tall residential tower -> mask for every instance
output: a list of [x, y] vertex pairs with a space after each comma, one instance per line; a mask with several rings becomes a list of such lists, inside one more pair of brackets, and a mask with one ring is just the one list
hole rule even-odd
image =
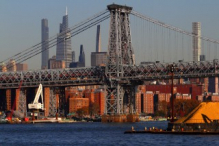
[[201, 38], [200, 40], [201, 32], [201, 23], [199, 22], [193, 22], [192, 25], [193, 35], [194, 33], [193, 40], [193, 61], [200, 61], [201, 53]]
[[49, 33], [48, 20], [46, 19], [42, 19], [41, 24], [41, 33], [42, 49], [41, 64], [41, 69], [48, 69], [48, 65], [49, 53], [49, 41], [48, 43]]
[[100, 29], [100, 25], [97, 25], [96, 41], [96, 52], [91, 52], [91, 66], [96, 66], [105, 65], [107, 60], [107, 52], [101, 52], [101, 44]]
[[100, 52], [101, 50], [101, 43], [100, 30], [100, 25], [97, 25], [97, 29], [96, 40], [96, 52]]
[[57, 39], [57, 43], [56, 56], [56, 60], [63, 61], [65, 61], [65, 65], [68, 69], [70, 63], [72, 62], [72, 57], [71, 40], [71, 33], [69, 32], [68, 23], [68, 18], [67, 7], [66, 9], [66, 13], [64, 17], [63, 15], [63, 20], [61, 24], [60, 25], [60, 29]]

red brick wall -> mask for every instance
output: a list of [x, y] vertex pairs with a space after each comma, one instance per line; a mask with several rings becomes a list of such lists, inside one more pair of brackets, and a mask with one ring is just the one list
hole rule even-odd
[[94, 103], [98, 105], [99, 107], [99, 114], [102, 115], [104, 114], [105, 108], [105, 95], [103, 91], [101, 92], [95, 92], [94, 95], [95, 99], [94, 97]]
[[79, 109], [83, 107], [89, 107], [89, 99], [87, 98], [69, 98], [69, 113], [74, 112], [75, 112]]
[[142, 99], [144, 100], [143, 103], [143, 112], [149, 114], [154, 114], [154, 94], [152, 93], [147, 93], [147, 91], [145, 95], [147, 95]]

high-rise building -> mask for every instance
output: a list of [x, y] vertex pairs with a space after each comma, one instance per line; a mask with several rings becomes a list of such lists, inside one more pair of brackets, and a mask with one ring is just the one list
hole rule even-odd
[[82, 67], [85, 67], [85, 55], [83, 47], [83, 45], [80, 45], [80, 52], [79, 59], [79, 63], [82, 64]]
[[100, 30], [100, 25], [97, 25], [97, 29], [96, 40], [96, 52], [100, 52], [101, 50], [101, 43]]
[[205, 61], [205, 55], [200, 55], [200, 61]]
[[54, 56], [48, 60], [48, 68], [51, 69], [56, 69], [65, 68], [65, 61], [63, 60], [56, 60], [56, 56]]
[[56, 56], [56, 60], [63, 61], [61, 60], [65, 61], [65, 66], [68, 67], [69, 67], [69, 65], [72, 61], [72, 57], [71, 40], [71, 35], [70, 31], [68, 27], [68, 18], [67, 7], [66, 9], [66, 13], [64, 17], [63, 15], [63, 20], [61, 24], [60, 25], [60, 29], [59, 33], [57, 37], [57, 43]]
[[201, 23], [199, 22], [193, 22], [192, 25], [193, 35], [194, 33], [193, 40], [193, 61], [200, 61], [201, 49], [201, 38], [200, 40], [201, 32]]
[[25, 63], [17, 63], [16, 66], [17, 71], [27, 71], [28, 69], [28, 65]]
[[101, 66], [106, 64], [107, 60], [107, 52], [91, 52], [91, 66]]
[[97, 25], [96, 41], [96, 52], [91, 52], [91, 66], [96, 66], [105, 65], [107, 60], [107, 52], [101, 52], [101, 44], [100, 29], [100, 25]]
[[13, 59], [9, 60], [9, 62], [7, 64], [7, 71], [14, 71], [12, 72], [17, 71], [16, 64], [15, 60]]
[[75, 62], [75, 60], [73, 56], [75, 55], [75, 53], [73, 50], [72, 55], [73, 60], [70, 64], [69, 67], [72, 68], [85, 67], [85, 55], [83, 47], [83, 45], [80, 45], [80, 51], [79, 58], [78, 62]]
[[72, 62], [75, 62], [75, 51], [72, 51]]
[[48, 65], [49, 53], [49, 40], [48, 42], [49, 37], [49, 33], [48, 20], [46, 19], [42, 19], [41, 24], [41, 35], [42, 45], [42, 49], [41, 64], [41, 69], [48, 69]]
[[7, 68], [5, 63], [4, 62], [0, 65], [1, 71], [2, 72], [7, 72]]

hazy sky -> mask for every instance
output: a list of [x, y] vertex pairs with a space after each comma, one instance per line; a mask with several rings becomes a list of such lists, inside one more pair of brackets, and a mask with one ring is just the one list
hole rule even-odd
[[[48, 18], [49, 28], [49, 37], [53, 36], [57, 34], [59, 30], [59, 25], [62, 21], [62, 18], [65, 13], [66, 6], [68, 7], [69, 25], [70, 27], [93, 15], [105, 9], [108, 4], [114, 3], [127, 5], [133, 7], [134, 10], [151, 17], [188, 31], [192, 31], [192, 22], [201, 22], [202, 28], [202, 35], [219, 40], [219, 0], [116, 0], [51, 0], [0, 0], [0, 48], [1, 52], [0, 55], [1, 61], [13, 55], [38, 43], [41, 41], [41, 18]], [[88, 31], [79, 36], [72, 38], [72, 48], [76, 53], [76, 62], [78, 58], [80, 44], [84, 45], [86, 60], [86, 66], [90, 66], [90, 52], [95, 51], [95, 44], [96, 26]], [[30, 69], [39, 69], [41, 64], [41, 54], [27, 61]], [[102, 47], [103, 51], [107, 51], [108, 32], [108, 28], [101, 29], [101, 33]], [[50, 58], [55, 54], [55, 46], [50, 52]]]

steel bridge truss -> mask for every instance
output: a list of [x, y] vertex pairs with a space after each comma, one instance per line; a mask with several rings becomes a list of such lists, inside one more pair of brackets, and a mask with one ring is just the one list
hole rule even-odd
[[11, 88], [18, 88], [20, 81], [22, 81], [22, 88], [27, 87], [37, 87], [41, 82], [45, 88], [45, 86], [65, 86], [76, 85], [74, 86], [80, 85], [84, 85], [103, 84], [103, 80], [104, 76], [103, 77], [104, 72], [104, 68], [100, 67], [93, 67], [89, 68], [78, 68], [74, 69], [70, 68], [62, 69], [39, 70], [32, 71], [16, 72], [1, 72], [0, 75], [0, 89]]
[[174, 65], [175, 66], [174, 73], [174, 78], [198, 78], [218, 76], [219, 63], [217, 59], [216, 59], [212, 61], [189, 62], [167, 63], [152, 63], [147, 65], [129, 66], [123, 66], [124, 73], [124, 77], [121, 79], [128, 82], [133, 81], [149, 80], [166, 79], [170, 79], [170, 68], [169, 70], [170, 65]]

